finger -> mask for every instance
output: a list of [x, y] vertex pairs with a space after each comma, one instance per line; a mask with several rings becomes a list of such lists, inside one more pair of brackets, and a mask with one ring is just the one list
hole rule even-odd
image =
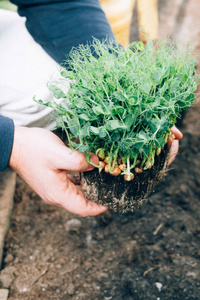
[[[79, 151], [73, 151], [69, 148], [65, 146], [62, 146], [62, 149], [61, 147], [59, 153], [56, 157], [55, 168], [58, 169], [63, 169], [71, 171], [78, 172], [88, 171], [94, 169], [94, 166], [93, 166], [86, 161], [85, 154]], [[98, 161], [98, 157], [94, 154], [91, 154], [91, 156], [90, 161], [93, 163], [98, 165], [99, 159]]]
[[170, 149], [170, 154], [169, 152], [170, 157], [168, 162], [168, 166], [173, 162], [178, 152], [179, 146], [179, 142], [178, 140], [174, 140]]
[[182, 139], [183, 135], [181, 131], [175, 126], [174, 125], [171, 129], [172, 133], [174, 134], [176, 139], [178, 140]]
[[86, 199], [81, 189], [76, 187], [73, 183], [69, 181], [65, 195], [63, 195], [62, 199], [58, 204], [67, 210], [82, 217], [93, 216], [95, 216], [101, 214], [107, 210], [108, 208], [105, 207], [101, 205], [96, 204], [96, 203]]

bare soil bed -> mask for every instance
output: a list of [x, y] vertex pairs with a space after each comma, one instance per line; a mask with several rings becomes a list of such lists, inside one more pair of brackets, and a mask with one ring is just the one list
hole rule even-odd
[[6, 241], [3, 268], [0, 277], [0, 287], [10, 288], [9, 300], [58, 299], [116, 300], [159, 299], [181, 300], [200, 299], [200, 252], [199, 248], [200, 236], [200, 130], [199, 126], [200, 108], [198, 106], [189, 110], [186, 114], [181, 127], [184, 137], [180, 144], [180, 152], [164, 180], [157, 187], [140, 209], [122, 214], [110, 211], [98, 217], [80, 218], [61, 209], [49, 206], [43, 203], [35, 193], [18, 177], [11, 227]]
[[[200, 105], [188, 110], [181, 126], [184, 136], [180, 144], [180, 151], [168, 174], [142, 206], [134, 211], [123, 214], [110, 211], [101, 216], [82, 219], [58, 208], [45, 205], [22, 180], [18, 177], [14, 209], [11, 222], [11, 227], [6, 240], [2, 270], [0, 276], [0, 287], [10, 288], [9, 300], [35, 300], [39, 299], [48, 300], [73, 300], [77, 299], [88, 300], [153, 300], [183, 300], [200, 299], [200, 207], [199, 203], [200, 195]], [[171, 35], [183, 41], [191, 40], [194, 45], [198, 44], [196, 49], [199, 54], [200, 21], [199, 16], [198, 1], [192, 0], [183, 1], [179, 0], [166, 1], [160, 0], [159, 5], [160, 36]], [[132, 25], [132, 39], [137, 40], [136, 33], [137, 29], [136, 18]]]

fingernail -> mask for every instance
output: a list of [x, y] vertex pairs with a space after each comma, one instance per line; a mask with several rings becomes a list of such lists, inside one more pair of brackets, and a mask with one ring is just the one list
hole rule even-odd
[[98, 157], [94, 154], [92, 152], [91, 156], [90, 161], [93, 163], [98, 165], [99, 161]]

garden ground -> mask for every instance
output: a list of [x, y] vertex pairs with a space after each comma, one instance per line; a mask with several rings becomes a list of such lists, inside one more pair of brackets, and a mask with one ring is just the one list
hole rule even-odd
[[[123, 214], [110, 211], [98, 217], [80, 218], [61, 209], [44, 204], [34, 192], [18, 177], [13, 211], [10, 230], [6, 238], [3, 264], [0, 279], [0, 287], [10, 289], [9, 300], [63, 299], [102, 300], [160, 299], [181, 300], [200, 299], [200, 252], [199, 248], [200, 236], [200, 120], [200, 103], [187, 111], [179, 127], [185, 136], [181, 141], [179, 154], [164, 179], [156, 188], [142, 207], [133, 212]], [[196, 48], [197, 55], [200, 49], [200, 19], [198, 15], [200, 8], [200, 3], [194, 0], [175, 0], [169, 1], [159, 0], [160, 37], [171, 35], [185, 43], [189, 40]], [[135, 18], [132, 25], [131, 41], [137, 39]], [[197, 57], [197, 70], [200, 74], [200, 57]]]

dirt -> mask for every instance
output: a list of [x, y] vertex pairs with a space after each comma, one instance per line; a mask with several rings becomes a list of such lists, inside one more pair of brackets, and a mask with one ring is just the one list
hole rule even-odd
[[199, 204], [200, 188], [200, 132], [195, 130], [196, 123], [193, 123], [194, 132], [188, 132], [187, 124], [191, 125], [191, 121], [200, 116], [198, 108], [192, 108], [186, 113], [182, 128], [184, 136], [180, 144], [180, 152], [164, 180], [158, 186], [145, 203], [134, 211], [122, 214], [118, 212], [109, 211], [101, 216], [84, 218], [80, 218], [61, 209], [45, 205], [34, 192], [18, 177], [11, 228], [7, 237], [3, 269], [0, 276], [1, 286], [10, 289], [9, 300], [53, 299], [95, 299], [104, 300], [155, 299], [200, 299], [200, 270], [199, 266], [200, 258], [199, 242], [200, 238], [200, 208]]
[[[200, 195], [200, 103], [187, 111], [180, 127], [184, 135], [180, 143], [180, 150], [178, 155], [164, 179], [141, 207], [132, 212], [122, 213], [109, 211], [101, 216], [96, 217], [80, 218], [61, 209], [45, 205], [34, 192], [18, 176], [14, 208], [11, 223], [11, 227], [6, 240], [2, 270], [0, 276], [0, 287], [9, 289], [9, 300], [52, 300], [78, 299], [87, 300], [153, 300], [200, 300], [200, 207], [199, 203]], [[199, 7], [200, 3], [195, 0], [177, 0], [167, 1], [159, 0], [160, 37], [166, 34], [175, 34], [175, 38], [182, 40], [191, 40], [192, 44], [199, 43], [200, 31]], [[200, 45], [198, 44], [196, 53], [199, 53]], [[197, 70], [200, 73], [198, 59]]]
[[134, 178], [132, 181], [128, 181], [124, 180], [124, 177], [120, 175], [116, 176], [106, 173], [103, 169], [100, 173], [98, 169], [95, 169], [89, 172], [83, 172], [81, 175], [81, 186], [84, 193], [86, 197], [95, 202], [103, 205], [116, 211], [125, 212], [130, 211], [134, 211], [135, 207], [140, 206], [144, 201], [150, 193], [152, 189], [157, 183], [164, 175], [166, 173], [167, 159], [169, 151], [167, 143], [165, 147], [159, 156], [155, 155], [155, 162], [152, 168], [145, 170], [141, 173], [136, 173], [134, 169], [132, 171]]

